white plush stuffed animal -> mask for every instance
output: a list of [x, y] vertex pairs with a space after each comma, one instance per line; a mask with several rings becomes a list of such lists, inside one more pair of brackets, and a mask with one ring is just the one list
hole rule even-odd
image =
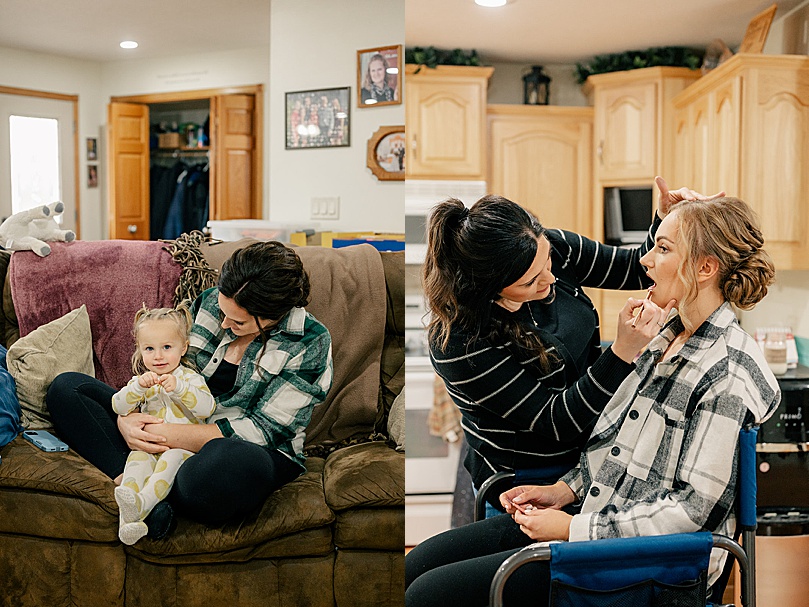
[[44, 241], [58, 241], [71, 242], [76, 238], [73, 231], [60, 229], [54, 217], [64, 211], [64, 205], [61, 201], [37, 207], [11, 215], [0, 226], [0, 246], [8, 250], [31, 250], [42, 258], [51, 252], [51, 247]]

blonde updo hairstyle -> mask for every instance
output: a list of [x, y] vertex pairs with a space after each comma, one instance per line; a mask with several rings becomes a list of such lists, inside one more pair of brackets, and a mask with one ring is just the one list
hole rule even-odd
[[[140, 351], [138, 335], [141, 327], [147, 322], [160, 321], [167, 321], [173, 323], [176, 327], [178, 335], [187, 345], [193, 322], [189, 301], [183, 301], [175, 308], [158, 308], [150, 309], [145, 305], [136, 313], [133, 326], [133, 335], [136, 347], [132, 359], [132, 370], [137, 375], [141, 375], [147, 371]], [[193, 369], [196, 367], [184, 355], [180, 362], [185, 366]]]
[[691, 331], [696, 328], [688, 325], [688, 309], [697, 297], [698, 290], [697, 281], [698, 261], [710, 256], [719, 262], [718, 285], [725, 299], [742, 310], [749, 310], [765, 297], [769, 286], [774, 281], [775, 269], [769, 254], [763, 249], [764, 239], [755, 214], [743, 200], [731, 197], [723, 197], [709, 201], [686, 201], [679, 203], [673, 208], [678, 222], [678, 245], [682, 253], [682, 261], [677, 273], [686, 287], [686, 296], [678, 306], [680, 315], [686, 328]]

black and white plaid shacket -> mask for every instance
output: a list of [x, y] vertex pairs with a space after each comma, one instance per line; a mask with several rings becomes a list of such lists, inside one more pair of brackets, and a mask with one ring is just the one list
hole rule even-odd
[[[577, 468], [562, 478], [583, 501], [582, 513], [573, 517], [570, 528], [570, 541], [616, 537], [645, 536], [706, 530], [732, 536], [735, 523], [733, 505], [736, 494], [736, 468], [739, 431], [746, 419], [761, 422], [772, 414], [781, 399], [778, 385], [755, 341], [742, 330], [729, 303], [724, 303], [700, 326], [676, 355], [656, 363], [672, 339], [684, 329], [679, 317], [673, 318], [636, 362], [636, 368], [616, 392], [598, 420]], [[725, 552], [714, 550], [711, 561], [711, 581], [716, 578]]]

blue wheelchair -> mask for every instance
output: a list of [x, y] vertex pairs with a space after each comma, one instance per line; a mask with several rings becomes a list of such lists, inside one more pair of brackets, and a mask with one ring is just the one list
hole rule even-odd
[[[740, 533], [742, 543], [717, 534], [702, 532], [578, 542], [563, 542], [537, 547], [530, 546], [511, 556], [501, 565], [492, 582], [489, 607], [503, 607], [503, 592], [506, 581], [521, 566], [532, 561], [549, 560], [551, 576], [550, 606], [561, 607], [701, 607], [719, 605], [735, 559], [739, 564], [741, 575], [741, 602], [744, 607], [756, 607], [755, 569], [756, 491], [756, 442], [758, 427], [750, 425], [740, 431], [738, 476], [737, 515], [737, 540]], [[709, 597], [707, 589], [707, 573], [711, 550], [715, 547], [726, 550], [730, 553], [720, 578], [713, 586]]]

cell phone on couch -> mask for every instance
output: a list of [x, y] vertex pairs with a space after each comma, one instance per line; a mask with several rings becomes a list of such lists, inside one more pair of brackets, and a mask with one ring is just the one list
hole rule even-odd
[[68, 445], [49, 432], [42, 430], [27, 430], [23, 432], [23, 437], [41, 450], [48, 452], [63, 452], [68, 450]]

